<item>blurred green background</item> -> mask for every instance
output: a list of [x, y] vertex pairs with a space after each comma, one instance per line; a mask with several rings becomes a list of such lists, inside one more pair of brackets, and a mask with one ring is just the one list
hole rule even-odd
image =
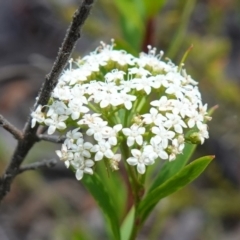
[[[162, 201], [147, 222], [138, 239], [185, 240], [226, 240], [240, 240], [240, 99], [240, 1], [226, 0], [195, 0], [189, 1], [165, 0], [98, 0], [82, 31], [82, 38], [77, 45], [74, 56], [82, 56], [95, 49], [101, 40], [109, 43], [113, 37], [119, 48], [123, 48], [134, 54], [147, 50], [147, 45], [152, 45], [165, 52], [164, 58], [171, 58], [174, 63], [179, 64], [184, 53], [193, 45], [185, 64], [189, 75], [198, 81], [203, 100], [210, 107], [219, 105], [209, 125], [210, 138], [203, 146], [199, 147], [196, 156], [209, 155], [216, 155], [216, 158], [201, 177], [189, 186]], [[79, 3], [75, 0], [14, 0], [0, 2], [0, 113], [21, 129], [25, 122], [44, 77], [49, 71], [73, 14]], [[25, 173], [16, 178], [11, 191], [0, 208], [0, 240], [14, 240], [57, 240], [106, 239], [103, 219], [93, 200], [80, 184], [74, 179], [74, 175], [60, 163], [55, 168]], [[0, 129], [0, 168], [2, 173], [17, 142], [8, 134]], [[41, 143], [36, 145], [27, 158], [27, 163], [55, 157], [54, 150], [61, 147], [50, 143]]]

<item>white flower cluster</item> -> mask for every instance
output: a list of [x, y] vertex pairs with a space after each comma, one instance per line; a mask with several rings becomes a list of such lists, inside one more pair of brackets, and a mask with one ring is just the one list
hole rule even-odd
[[55, 153], [64, 161], [67, 167], [71, 166], [76, 170], [76, 179], [81, 179], [84, 173], [92, 174], [94, 163], [104, 159], [114, 171], [118, 168], [118, 163], [121, 158], [121, 153], [124, 151], [129, 153], [124, 161], [131, 165], [136, 166], [139, 173], [144, 174], [148, 165], [152, 165], [156, 160], [161, 159], [172, 161], [177, 155], [182, 153], [186, 142], [201, 143], [209, 136], [206, 123], [210, 118], [207, 114], [207, 105], [202, 105], [201, 96], [196, 83], [184, 70], [179, 71], [178, 67], [171, 62], [167, 63], [161, 60], [163, 53], [156, 54], [156, 49], [149, 47], [148, 54], [142, 52], [138, 58], [121, 50], [114, 50], [113, 45], [102, 45], [89, 55], [75, 62], [70, 61], [70, 66], [61, 76], [57, 85], [47, 106], [39, 106], [32, 114], [32, 128], [37, 122], [48, 126], [48, 134], [53, 134], [56, 130], [65, 131], [70, 128], [76, 128], [66, 133], [66, 139], [60, 150]]

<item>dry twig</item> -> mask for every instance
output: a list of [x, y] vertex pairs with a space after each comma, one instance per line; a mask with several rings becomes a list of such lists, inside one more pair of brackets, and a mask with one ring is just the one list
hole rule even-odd
[[64, 136], [60, 137], [62, 136], [49, 135], [42, 134], [38, 135], [39, 140], [42, 140], [54, 143], [63, 143], [65, 141], [66, 137]]
[[34, 170], [42, 168], [50, 168], [56, 165], [57, 164], [57, 160], [55, 159], [51, 159], [49, 160], [45, 160], [33, 163], [23, 166], [19, 168], [18, 173], [19, 174], [26, 171], [30, 170]]
[[[50, 95], [57, 83], [58, 79], [60, 75], [67, 63], [69, 59], [77, 41], [80, 37], [80, 31], [82, 26], [89, 14], [92, 6], [95, 0], [83, 0], [82, 4], [74, 14], [73, 19], [64, 39], [61, 47], [59, 51], [56, 59], [53, 65], [51, 72], [47, 75], [42, 87], [38, 95], [37, 100], [34, 106], [35, 109], [39, 105], [45, 105], [49, 102]], [[21, 165], [29, 151], [33, 146], [39, 139], [37, 135], [38, 124], [33, 128], [31, 128], [31, 118], [30, 115], [27, 121], [23, 130], [23, 134], [21, 139], [18, 139], [18, 144], [15, 150], [8, 166], [5, 172], [0, 179], [0, 202], [10, 190], [11, 183], [20, 170]]]
[[6, 130], [14, 136], [17, 140], [21, 140], [23, 137], [23, 135], [21, 131], [19, 130], [9, 122], [1, 115], [0, 116], [0, 125]]

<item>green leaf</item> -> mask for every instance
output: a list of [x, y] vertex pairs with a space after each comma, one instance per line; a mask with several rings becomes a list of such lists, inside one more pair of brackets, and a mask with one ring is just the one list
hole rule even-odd
[[136, 57], [139, 55], [139, 51], [136, 50], [136, 47], [131, 46], [129, 43], [129, 42], [122, 38], [116, 38], [115, 41], [116, 45], [115, 49], [121, 50], [123, 49], [129, 53]]
[[138, 29], [141, 30], [144, 28], [143, 21], [143, 14], [141, 4], [138, 3], [133, 1], [125, 0], [114, 0], [116, 6], [122, 17], [130, 24], [134, 26]]
[[104, 182], [104, 185], [107, 190], [112, 202], [115, 209], [117, 209], [116, 214], [119, 222], [124, 216], [125, 205], [127, 200], [127, 194], [126, 185], [125, 185], [123, 180], [120, 175], [117, 171], [112, 171], [109, 166], [109, 169], [107, 169], [105, 163], [104, 165], [104, 161], [100, 161], [97, 167], [97, 169], [98, 175], [102, 182]]
[[141, 48], [141, 44], [143, 40], [143, 36], [144, 30], [139, 30], [141, 29], [136, 28], [136, 26], [134, 25], [126, 19], [122, 17], [121, 17], [120, 21], [122, 33], [123, 34], [123, 38], [128, 42], [132, 49], [138, 52], [139, 52]]
[[140, 218], [142, 223], [146, 218], [154, 207], [162, 198], [166, 197], [175, 192], [179, 190], [197, 178], [205, 169], [214, 157], [215, 156], [207, 156], [200, 158], [192, 162], [186, 166], [179, 172], [157, 187], [152, 191], [147, 194], [145, 198], [140, 204], [139, 213], [140, 211]]
[[164, 5], [166, 1], [167, 0], [143, 0], [145, 7], [146, 14], [149, 18], [154, 16], [161, 10]]
[[128, 214], [125, 218], [122, 224], [121, 229], [121, 240], [125, 240], [129, 239], [133, 228], [134, 220], [135, 209], [133, 206], [132, 208], [128, 213]]
[[149, 192], [153, 191], [155, 188], [163, 183], [171, 177], [173, 176], [185, 166], [189, 160], [193, 153], [196, 148], [196, 145], [186, 143], [185, 147], [182, 154], [178, 155], [176, 159], [173, 161], [166, 161], [163, 166], [153, 183], [149, 190]]
[[145, 18], [143, 14], [143, 5], [141, 1], [140, 2], [135, 1], [123, 0], [114, 0], [115, 5], [117, 8], [120, 14], [120, 20], [121, 30], [124, 38], [134, 50], [139, 52], [141, 48], [141, 45], [143, 37], [145, 30]]
[[104, 214], [106, 218], [108, 225], [111, 229], [112, 233], [111, 239], [121, 240], [120, 239], [120, 226], [116, 212], [118, 209], [114, 205], [109, 193], [105, 186], [105, 185], [97, 175], [95, 172], [93, 175], [84, 175], [84, 177], [81, 181], [84, 185], [87, 190], [89, 191], [96, 201]]

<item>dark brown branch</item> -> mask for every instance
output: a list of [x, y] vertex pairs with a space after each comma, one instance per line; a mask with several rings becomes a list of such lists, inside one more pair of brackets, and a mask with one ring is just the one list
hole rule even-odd
[[53, 167], [57, 164], [57, 160], [55, 159], [51, 159], [49, 160], [45, 160], [33, 163], [23, 166], [18, 170], [18, 174], [19, 174], [26, 171], [39, 169], [44, 168], [49, 168]]
[[9, 122], [1, 115], [0, 116], [0, 125], [6, 130], [12, 134], [17, 140], [21, 140], [23, 137], [23, 135], [21, 131], [19, 130]]
[[51, 72], [46, 76], [46, 80], [44, 83], [39, 95], [39, 98], [37, 102], [35, 107], [37, 107], [37, 105], [46, 105], [48, 102], [51, 93], [55, 87], [57, 83], [59, 76], [62, 72], [68, 61], [73, 49], [74, 48], [77, 41], [80, 37], [81, 35], [80, 31], [82, 26], [89, 14], [94, 0], [84, 0], [82, 4], [79, 9], [75, 12], [72, 23], [69, 28], [66, 35], [55, 62], [53, 65]]
[[[75, 13], [71, 24], [67, 32], [57, 57], [53, 65], [51, 72], [47, 75], [42, 87], [38, 95], [37, 100], [34, 106], [34, 110], [39, 104], [46, 105], [48, 102], [52, 91], [55, 87], [57, 83], [58, 79], [60, 75], [67, 63], [75, 46], [77, 41], [80, 37], [80, 32], [81, 28], [89, 14], [94, 1], [95, 0], [83, 0], [82, 4]], [[24, 128], [23, 133], [23, 139], [19, 140], [18, 144], [12, 157], [9, 165], [6, 171], [0, 179], [0, 202], [10, 190], [11, 183], [16, 175], [18, 174], [20, 166], [31, 148], [39, 140], [36, 134], [38, 128], [38, 124], [33, 128], [31, 128], [31, 118], [30, 116]]]
[[39, 135], [38, 136], [39, 140], [50, 141], [48, 142], [57, 143], [63, 143], [65, 141], [66, 137], [64, 136], [60, 137], [62, 136], [48, 135], [41, 134]]

